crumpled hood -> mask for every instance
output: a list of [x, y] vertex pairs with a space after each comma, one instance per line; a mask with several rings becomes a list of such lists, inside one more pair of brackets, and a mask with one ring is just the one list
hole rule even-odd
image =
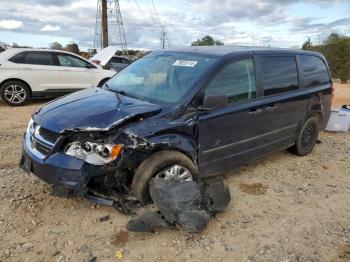
[[153, 104], [136, 99], [116, 94], [116, 93], [98, 88], [88, 88], [88, 89], [74, 93], [57, 100], [52, 101], [34, 113], [33, 118], [36, 123], [45, 128], [54, 132], [61, 133], [67, 130], [106, 131], [114, 127], [135, 116], [140, 116], [159, 112], [161, 108], [159, 105]]

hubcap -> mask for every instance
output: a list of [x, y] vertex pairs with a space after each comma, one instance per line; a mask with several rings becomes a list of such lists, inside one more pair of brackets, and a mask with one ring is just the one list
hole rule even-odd
[[315, 135], [315, 129], [313, 125], [309, 125], [307, 126], [306, 126], [303, 132], [301, 142], [303, 148], [305, 148], [311, 145], [314, 139]]
[[17, 104], [22, 103], [26, 98], [26, 93], [23, 87], [19, 85], [10, 85], [5, 89], [4, 94], [4, 98], [5, 96], [6, 100], [12, 103]]
[[155, 176], [166, 180], [177, 181], [175, 182], [193, 181], [193, 178], [191, 172], [186, 168], [180, 165], [174, 165], [162, 171]]

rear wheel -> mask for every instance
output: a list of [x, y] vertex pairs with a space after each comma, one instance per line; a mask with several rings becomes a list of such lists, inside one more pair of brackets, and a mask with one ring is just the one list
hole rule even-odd
[[310, 117], [310, 118], [306, 120], [298, 135], [296, 142], [294, 146], [290, 148], [290, 151], [300, 156], [304, 156], [310, 153], [313, 149], [317, 141], [318, 136], [319, 132], [319, 125], [318, 121], [316, 117]]
[[28, 100], [30, 96], [30, 93], [28, 88], [23, 82], [17, 81], [8, 81], [3, 84], [0, 89], [0, 95], [2, 100], [11, 106], [21, 106], [25, 104]]
[[141, 204], [145, 205], [151, 201], [149, 190], [149, 184], [150, 180], [154, 177], [158, 177], [166, 180], [179, 181], [177, 182], [192, 181], [197, 178], [197, 169], [192, 160], [183, 154], [179, 152], [175, 151], [167, 151], [161, 151], [154, 154], [148, 158], [139, 166], [135, 172], [132, 184], [132, 190], [135, 195]]

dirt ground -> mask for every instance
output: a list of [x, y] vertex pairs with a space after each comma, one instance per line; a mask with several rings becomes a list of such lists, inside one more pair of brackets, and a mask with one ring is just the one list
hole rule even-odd
[[[124, 229], [128, 218], [112, 208], [94, 205], [83, 199], [64, 199], [51, 196], [49, 187], [34, 177], [26, 175], [18, 166], [21, 149], [21, 138], [33, 110], [45, 102], [36, 101], [24, 107], [12, 109], [0, 101], [0, 261], [96, 261], [119, 261], [115, 256], [116, 251], [121, 251], [123, 261], [286, 261], [350, 261], [350, 134], [337, 134], [322, 132], [320, 136], [321, 143], [316, 146], [314, 151], [306, 157], [298, 157], [286, 152], [276, 153], [236, 171], [227, 179], [231, 192], [232, 200], [225, 212], [216, 216], [202, 234], [190, 234], [177, 231], [161, 230], [154, 234], [124, 233]], [[350, 104], [350, 86], [336, 85], [335, 105]], [[108, 221], [103, 222], [99, 219], [107, 215], [111, 216]]]
[[336, 84], [334, 85], [335, 89], [335, 97], [332, 104], [333, 106], [333, 108], [338, 108], [343, 105], [345, 104], [349, 105], [350, 103], [350, 84]]

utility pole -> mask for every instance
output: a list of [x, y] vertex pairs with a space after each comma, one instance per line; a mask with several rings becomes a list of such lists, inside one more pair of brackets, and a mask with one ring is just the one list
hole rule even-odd
[[121, 49], [123, 55], [128, 56], [127, 44], [124, 29], [123, 22], [120, 9], [119, 0], [97, 0], [96, 24], [95, 25], [94, 49], [99, 50], [108, 46], [111, 45], [119, 46]]
[[107, 6], [107, 0], [101, 0], [102, 2], [102, 37], [102, 46], [103, 48], [108, 47], [109, 43], [108, 42], [108, 23]]
[[164, 25], [161, 25], [161, 38], [160, 36], [161, 44], [161, 49], [165, 49], [166, 35], [167, 34], [166, 29]]

